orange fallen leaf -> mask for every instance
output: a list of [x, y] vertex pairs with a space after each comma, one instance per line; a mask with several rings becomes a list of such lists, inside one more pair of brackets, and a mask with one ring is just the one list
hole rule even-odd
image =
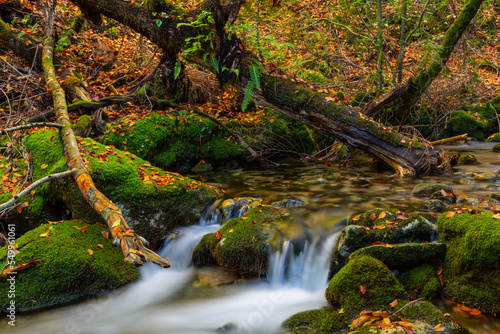
[[91, 255], [93, 255], [94, 254], [92, 250], [90, 249], [88, 249], [87, 252]]
[[370, 216], [371, 220], [375, 220], [377, 217], [378, 216], [374, 213], [373, 212]]
[[101, 233], [107, 240], [109, 237], [109, 232], [102, 230], [101, 229]]
[[132, 237], [135, 235], [131, 232], [123, 232], [123, 236], [127, 236]]
[[286, 213], [286, 210], [284, 209], [279, 211], [282, 213]]
[[360, 285], [360, 292], [363, 294], [367, 293], [366, 292], [366, 288], [364, 286]]
[[360, 220], [361, 216], [362, 215], [358, 215], [352, 218], [353, 221], [357, 221]]
[[391, 324], [391, 321], [389, 317], [385, 318], [382, 319], [384, 320], [382, 320], [384, 324], [389, 325]]
[[103, 248], [105, 247], [101, 244], [97, 244], [98, 247], [102, 249]]
[[413, 325], [411, 324], [413, 323], [401, 321], [396, 321], [398, 322], [394, 322], [403, 327], [413, 328], [412, 327]]
[[482, 311], [479, 310], [474, 308], [474, 310], [473, 308], [470, 312], [470, 314], [476, 317], [481, 317], [482, 315]]
[[48, 164], [44, 163], [46, 164], [43, 164], [39, 167], [42, 169], [46, 169], [48, 166]]
[[222, 235], [220, 231], [217, 231], [216, 235], [216, 239], [219, 240], [221, 239]]
[[450, 218], [454, 216], [455, 214], [455, 212], [448, 212], [445, 217], [446, 218]]
[[146, 255], [142, 252], [138, 250], [133, 249], [129, 249], [130, 252], [134, 254], [136, 254], [141, 256], [145, 256]]
[[382, 219], [386, 217], [386, 213], [384, 211], [380, 213], [378, 217], [380, 219]]
[[78, 230], [83, 233], [84, 232], [86, 232], [89, 228], [88, 224], [87, 226], [86, 224], [85, 226], [80, 228], [76, 226], [73, 226], [73, 228]]
[[394, 301], [390, 303], [391, 308], [392, 307], [394, 307], [398, 304], [398, 300], [396, 298]]

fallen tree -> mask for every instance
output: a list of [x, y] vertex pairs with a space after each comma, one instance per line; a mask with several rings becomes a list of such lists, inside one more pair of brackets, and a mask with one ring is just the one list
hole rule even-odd
[[[438, 150], [413, 138], [409, 138], [388, 128], [348, 106], [338, 106], [320, 94], [282, 77], [261, 73], [258, 57], [245, 50], [239, 38], [230, 35], [225, 29], [226, 23], [233, 23], [244, 0], [230, 0], [223, 4], [216, 0], [208, 0], [197, 10], [187, 10], [168, 2], [146, 1], [140, 6], [119, 0], [71, 0], [77, 5], [86, 10], [96, 11], [125, 25], [151, 40], [163, 49], [163, 59], [166, 69], [164, 84], [174, 91], [182, 85], [182, 63], [178, 57], [182, 55], [183, 60], [197, 64], [215, 73], [221, 85], [228, 83], [247, 93], [252, 91], [252, 97], [256, 104], [273, 108], [292, 118], [300, 121], [332, 138], [337, 139], [365, 152], [391, 167], [400, 175], [414, 175], [446, 171], [449, 167], [449, 163]], [[397, 87], [374, 104], [362, 110], [372, 114], [386, 107], [397, 98], [414, 102], [438, 74], [451, 53], [454, 46], [479, 8], [483, 0], [470, 0], [448, 31], [443, 43], [443, 50], [427, 69], [403, 85]], [[253, 90], [248, 88], [248, 84], [254, 86]], [[161, 18], [155, 15], [162, 12]]]
[[43, 46], [42, 61], [46, 82], [52, 93], [56, 120], [61, 125], [60, 134], [63, 144], [67, 166], [72, 170], [71, 176], [77, 184], [84, 198], [92, 207], [106, 222], [113, 237], [118, 238], [126, 261], [137, 266], [143, 265], [147, 260], [165, 268], [171, 267], [169, 263], [155, 253], [144, 246], [140, 236], [130, 229], [122, 214], [120, 209], [95, 187], [94, 183], [89, 173], [86, 168], [79, 151], [75, 136], [71, 127], [71, 122], [69, 119], [64, 91], [58, 82], [53, 62], [53, 52], [55, 43], [54, 39], [53, 20], [54, 7], [51, 7], [46, 18], [47, 31], [47, 35]]

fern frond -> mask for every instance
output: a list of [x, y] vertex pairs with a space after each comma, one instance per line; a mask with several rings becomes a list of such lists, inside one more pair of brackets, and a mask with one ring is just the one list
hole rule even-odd
[[250, 65], [249, 68], [249, 69], [251, 80], [255, 85], [258, 90], [261, 90], [260, 79], [260, 70], [258, 66], [254, 65]]
[[250, 101], [252, 92], [255, 84], [254, 81], [249, 81], [246, 87], [244, 96], [241, 109], [242, 109], [243, 112], [247, 108]]

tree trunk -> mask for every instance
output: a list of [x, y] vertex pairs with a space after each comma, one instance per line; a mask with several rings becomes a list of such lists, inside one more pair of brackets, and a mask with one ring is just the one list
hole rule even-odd
[[63, 90], [58, 81], [53, 63], [54, 36], [52, 28], [53, 19], [47, 18], [49, 29], [43, 48], [42, 57], [42, 63], [47, 84], [52, 93], [57, 123], [61, 124], [60, 136], [62, 140], [67, 164], [70, 169], [76, 169], [71, 175], [76, 182], [82, 194], [87, 201], [94, 209], [107, 223], [112, 236], [120, 239], [121, 247], [125, 257], [125, 261], [138, 266], [142, 265], [147, 261], [153, 262], [163, 267], [167, 268], [171, 265], [162, 258], [144, 246], [140, 237], [129, 228], [119, 208], [115, 205], [96, 188], [81, 158], [75, 136], [72, 130], [70, 121], [68, 115], [65, 95]]
[[[412, 78], [404, 84], [395, 87], [363, 107], [361, 111], [366, 114], [374, 117], [384, 109], [390, 105], [390, 103], [396, 100], [400, 100], [403, 107], [401, 110], [406, 110], [415, 104], [432, 82], [439, 74], [451, 55], [455, 46], [476, 14], [484, 0], [469, 0], [454, 21], [446, 33], [442, 44], [440, 50], [431, 61], [429, 67], [423, 70], [414, 78]], [[404, 88], [404, 93], [401, 89]]]
[[[432, 172], [441, 172], [447, 168], [446, 162], [442, 161], [438, 152], [422, 143], [404, 136], [385, 127], [348, 106], [337, 106], [319, 94], [287, 80], [272, 76], [262, 75], [261, 91], [253, 90], [253, 99], [257, 104], [273, 108], [327, 135], [368, 153], [392, 168], [400, 175], [414, 175]], [[141, 7], [119, 0], [72, 0], [75, 4], [89, 8], [99, 8], [101, 13], [114, 19], [148, 38], [162, 48], [166, 54], [176, 54], [185, 49], [185, 38], [212, 34], [213, 49], [209, 42], [202, 43], [203, 49], [196, 53], [189, 54], [186, 58], [216, 73], [221, 84], [230, 81], [234, 86], [243, 91], [251, 80], [250, 69], [259, 59], [245, 50], [237, 37], [229, 38], [224, 29], [225, 24], [235, 19], [243, 0], [229, 0], [223, 7], [218, 0], [208, 0], [201, 6], [202, 10], [211, 12], [214, 23], [194, 28], [192, 23], [199, 17], [201, 10], [187, 11], [166, 2]], [[217, 71], [204, 55], [206, 51], [214, 52], [218, 68], [239, 69], [239, 76], [228, 70]], [[165, 13], [162, 24], [158, 25], [151, 11]]]

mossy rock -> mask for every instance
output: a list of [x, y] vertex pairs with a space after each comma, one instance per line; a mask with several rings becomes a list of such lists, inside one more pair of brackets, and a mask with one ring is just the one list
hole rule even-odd
[[91, 116], [87, 115], [83, 115], [78, 118], [78, 119], [72, 126], [73, 131], [78, 134], [82, 134], [87, 128], [89, 126], [90, 126], [93, 121]]
[[456, 202], [456, 197], [454, 194], [450, 193], [445, 193], [445, 194], [441, 191], [437, 191], [431, 194], [430, 199], [436, 199], [448, 204], [452, 204]]
[[411, 194], [412, 195], [418, 197], [428, 197], [430, 196], [437, 191], [439, 191], [443, 190], [447, 193], [453, 193], [453, 190], [451, 186], [445, 184], [437, 183], [439, 184], [423, 183], [419, 183], [412, 189]]
[[[77, 300], [90, 296], [100, 294], [123, 286], [138, 279], [139, 273], [137, 268], [124, 262], [124, 258], [121, 248], [112, 246], [112, 239], [105, 239], [100, 231], [107, 229], [93, 223], [76, 221], [63, 221], [54, 225], [44, 224], [28, 232], [15, 241], [20, 247], [19, 252], [14, 259], [14, 263], [20, 262], [25, 263], [33, 259], [39, 259], [42, 263], [18, 272], [15, 276], [16, 288], [15, 304], [17, 310], [31, 310]], [[9, 283], [5, 277], [0, 279], [0, 288], [6, 292], [9, 288]], [[9, 302], [8, 298], [1, 298], [0, 303], [0, 308], [5, 312]], [[7, 253], [7, 247], [2, 247], [0, 251], [0, 258]], [[83, 233], [72, 226], [81, 228], [88, 225], [88, 230]], [[49, 233], [47, 237], [38, 237], [49, 228]], [[4, 266], [6, 260], [1, 260], [0, 266]], [[93, 255], [89, 254], [88, 250], [93, 251]], [[97, 244], [103, 245], [102, 250]]]
[[213, 264], [214, 262], [226, 269], [234, 270], [242, 277], [258, 277], [266, 274], [268, 269], [268, 259], [271, 249], [276, 249], [281, 242], [281, 238], [285, 233], [287, 223], [283, 223], [283, 219], [290, 214], [284, 210], [278, 210], [272, 206], [259, 206], [247, 212], [242, 217], [230, 219], [216, 232], [204, 236], [195, 249], [192, 257], [195, 264]]
[[446, 246], [441, 243], [404, 243], [400, 244], [392, 245], [388, 247], [384, 245], [375, 245], [362, 248], [354, 252], [352, 256], [357, 255], [367, 255], [376, 258], [385, 264], [389, 269], [394, 270], [403, 271], [426, 264], [432, 264], [437, 266], [442, 265], [446, 252]]
[[485, 141], [488, 142], [500, 142], [500, 132], [496, 132], [498, 133], [495, 133], [488, 137]]
[[197, 173], [204, 173], [212, 171], [213, 168], [212, 165], [202, 160], [192, 168], [192, 172]]
[[442, 212], [446, 210], [446, 206], [444, 202], [438, 199], [429, 199], [423, 201], [419, 203], [418, 208], [419, 211], [430, 212]]
[[470, 154], [466, 154], [468, 155], [461, 155], [458, 160], [458, 164], [465, 165], [475, 165], [479, 163], [477, 159], [474, 155]]
[[436, 270], [431, 264], [423, 264], [404, 273], [401, 278], [401, 281], [410, 297], [412, 299], [424, 298], [428, 300], [431, 300], [435, 298], [439, 298], [441, 293], [442, 287], [436, 275]]
[[500, 293], [498, 287], [500, 283], [500, 221], [492, 217], [493, 213], [483, 212], [480, 214], [474, 214], [468, 213], [456, 214], [448, 218], [443, 213], [438, 219], [438, 227], [441, 234], [441, 240], [447, 247], [443, 273], [445, 280], [445, 291], [448, 296], [453, 299], [484, 311], [496, 312], [500, 311]]
[[325, 295], [328, 302], [335, 307], [343, 308], [348, 318], [353, 316], [366, 309], [377, 310], [390, 309], [389, 304], [396, 299], [404, 297], [405, 291], [401, 284], [387, 267], [380, 261], [370, 256], [364, 255], [353, 255], [345, 266], [337, 273], [333, 277], [330, 281], [327, 289]]
[[492, 151], [496, 153], [499, 153], [500, 151], [500, 143], [497, 144], [496, 144], [492, 147]]
[[476, 174], [473, 179], [476, 183], [477, 182], [494, 183], [500, 180], [500, 177], [495, 173], [490, 172], [486, 172], [484, 173]]
[[459, 135], [466, 133], [471, 137], [482, 142], [485, 138], [485, 134], [491, 126], [489, 121], [477, 112], [477, 113], [470, 110], [458, 110], [453, 113], [448, 121], [446, 131], [443, 131], [444, 138]]
[[391, 208], [385, 209], [379, 208], [375, 208], [362, 213], [352, 214], [349, 218], [348, 225], [358, 225], [367, 227], [371, 227], [379, 225], [388, 221], [393, 221], [397, 220], [398, 215], [403, 214], [397, 209]]
[[311, 333], [309, 332], [318, 333], [332, 333], [337, 332], [347, 327], [347, 318], [344, 313], [339, 313], [339, 311], [330, 309], [317, 309], [315, 310], [311, 310], [298, 313], [285, 320], [282, 325], [293, 333]]
[[[162, 240], [173, 227], [184, 225], [190, 225], [198, 222], [204, 209], [217, 198], [216, 192], [208, 186], [177, 174], [166, 172], [133, 155], [88, 139], [79, 138], [79, 145], [84, 150], [83, 159], [89, 162], [86, 166], [97, 187], [120, 208], [130, 227], [151, 242], [153, 248], [159, 246]], [[71, 218], [104, 222], [87, 204], [75, 183], [69, 179], [58, 179], [37, 188], [33, 200], [27, 198], [29, 205], [19, 214], [14, 215], [11, 219], [18, 222], [19, 232], [28, 230], [47, 220], [60, 220], [66, 212], [60, 212], [61, 207], [70, 212]], [[48, 130], [35, 132], [26, 137], [24, 143], [33, 155], [33, 176], [35, 180], [52, 173], [62, 172], [67, 169], [58, 131]], [[41, 167], [47, 163], [46, 169]]]
[[415, 300], [414, 301], [398, 300], [398, 304], [394, 308], [394, 312], [397, 312], [399, 317], [414, 320], [419, 320], [434, 326], [438, 324], [442, 324], [449, 328], [457, 328], [454, 324], [451, 316], [443, 314], [443, 312], [429, 301], [425, 301]]
[[417, 243], [432, 241], [437, 233], [436, 226], [422, 215], [418, 214], [412, 214], [409, 217], [392, 222], [385, 222], [372, 228], [356, 225], [348, 225], [342, 231], [338, 239], [333, 252], [330, 268], [330, 274], [333, 275], [341, 269], [349, 258], [350, 254], [362, 248], [370, 246], [376, 242], [381, 242], [389, 244], [394, 244], [414, 242]]

